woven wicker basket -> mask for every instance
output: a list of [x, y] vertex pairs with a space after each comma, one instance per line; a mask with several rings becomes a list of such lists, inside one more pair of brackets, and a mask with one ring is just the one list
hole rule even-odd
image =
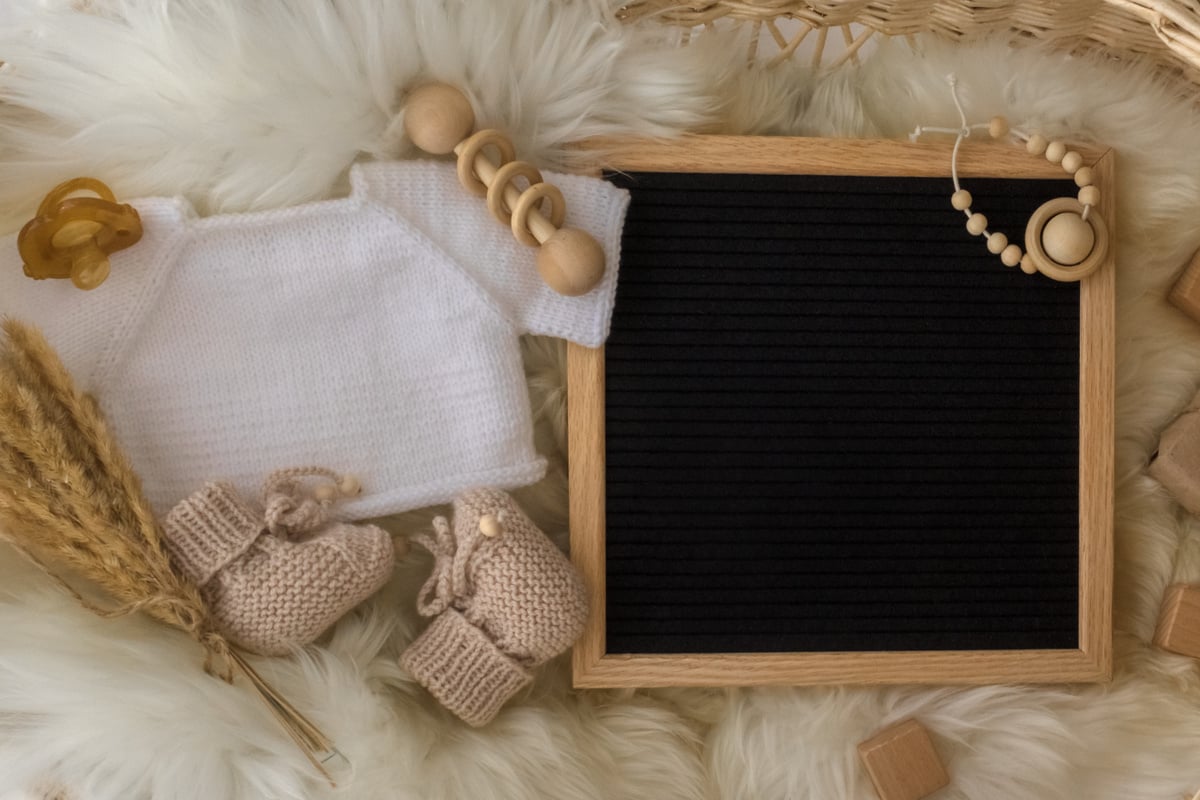
[[[711, 28], [724, 21], [753, 26], [755, 32], [749, 58], [777, 62], [790, 57], [805, 43], [816, 65], [832, 68], [848, 60], [856, 60], [863, 45], [877, 35], [911, 37], [925, 32], [959, 40], [1006, 33], [1014, 39], [1046, 41], [1071, 52], [1099, 52], [1119, 60], [1150, 60], [1179, 82], [1181, 91], [1193, 97], [1200, 82], [1200, 2], [1196, 0], [806, 0], [632, 0], [618, 12], [625, 21], [652, 19], [683, 28], [685, 40], [692, 29], [702, 26]], [[837, 47], [826, 47], [832, 29], [841, 40]]]

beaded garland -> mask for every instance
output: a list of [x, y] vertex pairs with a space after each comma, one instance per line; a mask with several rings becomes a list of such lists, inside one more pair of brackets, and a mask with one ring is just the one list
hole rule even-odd
[[[1066, 282], [1081, 280], [1099, 267], [1107, 252], [1107, 231], [1101, 215], [1091, 213], [1100, 200], [1100, 189], [1093, 185], [1093, 168], [1084, 165], [1082, 154], [1068, 148], [1064, 142], [1010, 128], [1004, 116], [993, 117], [988, 123], [969, 125], [957, 91], [957, 80], [952, 74], [948, 79], [962, 125], [956, 129], [918, 126], [909, 138], [913, 142], [924, 133], [957, 134], [951, 160], [951, 171], [954, 189], [951, 199], [952, 208], [965, 213], [967, 232], [984, 238], [987, 249], [1009, 267], [1019, 266], [1027, 274], [1040, 272], [1053, 279]], [[1023, 143], [1029, 155], [1043, 156], [1052, 163], [1060, 164], [1080, 189], [1076, 198], [1063, 197], [1046, 202], [1032, 215], [1026, 229], [1025, 250], [1010, 241], [1004, 233], [989, 230], [987, 216], [972, 210], [974, 198], [960, 183], [957, 170], [957, 158], [962, 141], [978, 130], [986, 130], [993, 139], [1013, 138]]]

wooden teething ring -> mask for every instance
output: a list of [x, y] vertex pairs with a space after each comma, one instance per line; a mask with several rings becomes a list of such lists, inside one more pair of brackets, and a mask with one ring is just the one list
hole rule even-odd
[[1061, 197], [1046, 202], [1035, 211], [1027, 224], [1025, 238], [1027, 255], [1040, 272], [1052, 279], [1063, 282], [1079, 281], [1095, 272], [1106, 259], [1108, 247], [1108, 234], [1102, 215], [1098, 213], [1089, 213], [1084, 222], [1092, 227], [1095, 239], [1093, 247], [1084, 260], [1074, 265], [1060, 264], [1047, 254], [1043, 241], [1043, 232], [1048, 222], [1060, 214], [1067, 213], [1083, 216], [1084, 206], [1073, 197]]
[[463, 142], [458, 149], [457, 174], [460, 183], [467, 189], [478, 196], [486, 196], [488, 192], [487, 180], [489, 176], [477, 174], [475, 167], [477, 157], [485, 146], [494, 146], [500, 152], [500, 161], [494, 166], [499, 167], [515, 160], [515, 149], [511, 141], [499, 131], [492, 129], [485, 129], [474, 134]]
[[511, 215], [511, 226], [514, 236], [523, 244], [530, 246], [537, 246], [541, 243], [530, 229], [530, 214], [536, 208], [540, 208], [543, 200], [549, 200], [551, 205], [549, 216], [550, 224], [555, 228], [561, 228], [565, 218], [565, 200], [561, 191], [557, 186], [547, 183], [538, 183], [531, 186], [522, 193]]
[[[511, 228], [514, 235], [522, 244], [538, 248], [536, 262], [538, 271], [549, 287], [565, 296], [577, 296], [589, 292], [599, 284], [605, 274], [606, 258], [604, 250], [591, 234], [576, 228], [563, 227], [566, 213], [564, 196], [557, 187], [543, 182], [542, 175], [528, 163], [516, 161], [515, 149], [510, 140], [498, 131], [487, 129], [468, 136], [476, 119], [470, 103], [459, 90], [444, 84], [430, 84], [412, 90], [404, 119], [404, 128], [412, 141], [428, 153], [457, 155], [457, 180], [470, 192], [487, 198], [487, 207], [492, 215]], [[523, 176], [531, 185], [522, 192], [513, 182]], [[489, 145], [499, 153], [498, 163], [485, 150]]]
[[543, 182], [542, 174], [528, 162], [518, 161], [511, 161], [497, 170], [487, 190], [487, 206], [490, 212], [498, 221], [507, 226], [511, 224], [512, 209], [508, 208], [504, 195], [512, 182], [516, 179], [522, 177], [528, 181], [530, 188]]

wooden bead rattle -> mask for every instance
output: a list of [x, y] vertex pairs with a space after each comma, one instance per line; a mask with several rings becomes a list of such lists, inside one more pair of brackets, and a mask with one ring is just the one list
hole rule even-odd
[[[1083, 164], [1083, 157], [1059, 141], [1048, 141], [1041, 135], [1012, 130], [1004, 117], [996, 116], [986, 124], [968, 125], [958, 96], [956, 81], [952, 75], [949, 80], [963, 126], [958, 130], [918, 126], [911, 139], [925, 132], [953, 133], [957, 135], [952, 156], [952, 177], [955, 190], [951, 197], [951, 206], [967, 215], [966, 227], [970, 234], [984, 237], [988, 251], [999, 256], [1003, 264], [1010, 267], [1019, 265], [1026, 274], [1038, 272], [1061, 282], [1079, 281], [1096, 271], [1105, 260], [1108, 250], [1108, 232], [1102, 216], [1091, 212], [1100, 203], [1100, 191], [1093, 183], [1093, 170]], [[1064, 197], [1048, 201], [1038, 208], [1027, 223], [1025, 234], [1025, 253], [1002, 233], [989, 231], [987, 216], [972, 211], [973, 196], [960, 186], [957, 171], [957, 156], [961, 142], [977, 129], [985, 129], [992, 138], [1001, 139], [1010, 135], [1023, 142], [1028, 153], [1061, 165], [1080, 189], [1076, 198]]]
[[[459, 182], [468, 190], [486, 198], [488, 210], [501, 223], [511, 227], [514, 236], [524, 244], [538, 248], [537, 267], [544, 281], [559, 294], [574, 296], [585, 294], [600, 282], [605, 270], [605, 253], [597, 241], [588, 233], [579, 229], [562, 227], [565, 216], [565, 202], [560, 189], [543, 181], [541, 173], [529, 163], [515, 160], [515, 150], [510, 140], [498, 131], [489, 129], [473, 133], [475, 118], [468, 100], [457, 88], [444, 84], [430, 84], [414, 90], [409, 97], [404, 122], [405, 131], [420, 149], [436, 155], [456, 153]], [[518, 179], [523, 179], [530, 185], [523, 191], [515, 186]], [[500, 156], [497, 163], [486, 153], [490, 147]]]
[[[1026, 150], [1032, 155], [1045, 155], [1052, 163], [1060, 163], [1080, 188], [1077, 199], [1064, 197], [1046, 202], [1035, 211], [1026, 226], [1024, 254], [1018, 245], [1010, 244], [1003, 233], [987, 231], [987, 216], [971, 212], [972, 196], [968, 191], [957, 186], [951, 198], [952, 207], [966, 213], [968, 233], [984, 236], [989, 251], [998, 255], [1006, 266], [1020, 266], [1024, 273], [1040, 272], [1055, 280], [1066, 282], [1078, 281], [1093, 273], [1104, 262], [1108, 247], [1107, 231], [1102, 216], [1091, 213], [1100, 200], [1099, 189], [1092, 184], [1092, 169], [1082, 165], [1082, 156], [1059, 141], [1049, 142], [1037, 133], [1026, 138]], [[989, 131], [996, 139], [1005, 136], [1010, 132], [1004, 117], [995, 117], [989, 124]]]
[[[24, 274], [35, 279], [69, 279], [80, 289], [91, 290], [103, 283], [110, 273], [109, 255], [138, 243], [143, 232], [139, 215], [131, 205], [117, 203], [109, 187], [95, 178], [80, 177], [62, 183], [49, 193], [38, 208], [36, 216], [25, 225], [18, 236], [18, 249], [24, 263]], [[79, 191], [90, 191], [98, 197], [68, 197]]]

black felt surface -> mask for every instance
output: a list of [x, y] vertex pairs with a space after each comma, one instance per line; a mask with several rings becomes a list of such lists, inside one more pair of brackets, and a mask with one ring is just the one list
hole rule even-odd
[[[949, 205], [950, 180], [792, 176], [634, 174], [609, 177], [634, 193], [623, 239], [616, 312], [607, 346], [607, 652], [618, 653], [1075, 648], [1078, 623], [1078, 284], [1061, 284], [1004, 267]], [[1045, 200], [1075, 193], [1070, 181], [971, 180], [977, 209], [1020, 244], [1028, 216]]]

